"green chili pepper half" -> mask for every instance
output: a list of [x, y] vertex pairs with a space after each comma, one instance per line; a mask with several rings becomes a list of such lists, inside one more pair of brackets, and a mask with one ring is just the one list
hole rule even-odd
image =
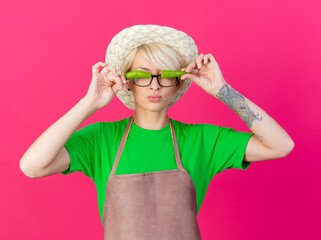
[[152, 73], [141, 71], [132, 71], [130, 72], [129, 72], [125, 75], [126, 79], [139, 78], [150, 78], [151, 74]]
[[[150, 78], [151, 74], [152, 73], [141, 71], [132, 71], [130, 72], [129, 72], [125, 75], [126, 79], [139, 78]], [[163, 70], [161, 74], [161, 77], [164, 78], [172, 78], [179, 77], [185, 74], [187, 74], [187, 72], [183, 71], [167, 70]], [[192, 72], [188, 72], [188, 74], [192, 74]]]
[[[167, 70], [163, 70], [161, 76], [163, 78], [172, 78], [179, 77], [185, 74], [187, 74], [187, 72], [183, 71]], [[188, 72], [188, 74], [192, 74], [192, 72]]]

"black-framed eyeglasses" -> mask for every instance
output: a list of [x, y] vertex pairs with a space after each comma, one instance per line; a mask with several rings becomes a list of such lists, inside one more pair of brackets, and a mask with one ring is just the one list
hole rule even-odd
[[135, 85], [139, 86], [140, 87], [145, 87], [149, 86], [152, 82], [152, 81], [155, 76], [157, 80], [159, 85], [163, 87], [169, 87], [174, 86], [176, 82], [178, 77], [166, 78], [161, 77], [161, 74], [157, 75], [153, 75], [147, 72], [146, 71], [147, 75], [146, 76], [140, 77], [136, 77], [132, 78]]

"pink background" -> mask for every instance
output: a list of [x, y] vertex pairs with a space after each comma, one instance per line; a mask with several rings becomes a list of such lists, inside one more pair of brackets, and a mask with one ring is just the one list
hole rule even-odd
[[[227, 82], [242, 94], [264, 110], [285, 129], [295, 142], [295, 149], [286, 158], [253, 163], [249, 170], [229, 169], [215, 176], [211, 183], [198, 216], [199, 223], [203, 239], [245, 240], [254, 239], [321, 239], [320, 228], [320, 148], [320, 102], [321, 10], [320, 1], [277, 1], [237, 0], [221, 1], [164, 1], [160, 2], [142, 1], [129, 2], [113, 1], [39, 1], [11, 1], [1, 2], [0, 11], [1, 41], [0, 47], [1, 85], [0, 91], [1, 119], [0, 217], [0, 239], [103, 239], [103, 230], [98, 211], [96, 189], [92, 180], [79, 171], [64, 177], [60, 174], [38, 179], [27, 178], [20, 170], [19, 161], [23, 154], [44, 131], [73, 107], [86, 93], [91, 80], [91, 68], [97, 61], [104, 61], [105, 52], [112, 37], [124, 28], [138, 24], [153, 24], [169, 26], [183, 31], [192, 36], [199, 48], [199, 54], [212, 53], [218, 63]], [[251, 131], [242, 120], [227, 106], [193, 83], [187, 93], [169, 111], [169, 117], [188, 123], [207, 123], [233, 128], [239, 131]], [[133, 110], [127, 109], [116, 96], [109, 105], [93, 114], [79, 128], [98, 121], [116, 121], [134, 114]]]

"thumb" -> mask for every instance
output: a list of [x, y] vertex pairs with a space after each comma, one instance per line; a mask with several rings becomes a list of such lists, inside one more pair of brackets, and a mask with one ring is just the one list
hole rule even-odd
[[181, 76], [181, 80], [189, 79], [192, 80], [192, 81], [197, 83], [198, 81], [199, 83], [199, 77], [197, 75], [191, 74], [183, 74], [185, 75]]

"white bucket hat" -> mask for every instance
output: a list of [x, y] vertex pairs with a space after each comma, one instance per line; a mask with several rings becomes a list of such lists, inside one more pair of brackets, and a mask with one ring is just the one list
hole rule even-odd
[[[105, 60], [106, 64], [114, 67], [119, 70], [123, 62], [125, 56], [133, 49], [145, 43], [158, 42], [168, 45], [178, 52], [183, 58], [186, 64], [185, 67], [198, 58], [198, 49], [192, 37], [181, 31], [170, 27], [157, 25], [135, 25], [124, 29], [114, 36], [107, 48]], [[135, 110], [134, 94], [126, 88], [122, 88], [122, 90], [118, 91], [116, 95], [125, 106], [133, 110]], [[191, 79], [186, 79], [181, 82], [180, 88], [174, 95], [169, 106], [171, 106], [177, 102], [186, 92], [192, 83]]]

